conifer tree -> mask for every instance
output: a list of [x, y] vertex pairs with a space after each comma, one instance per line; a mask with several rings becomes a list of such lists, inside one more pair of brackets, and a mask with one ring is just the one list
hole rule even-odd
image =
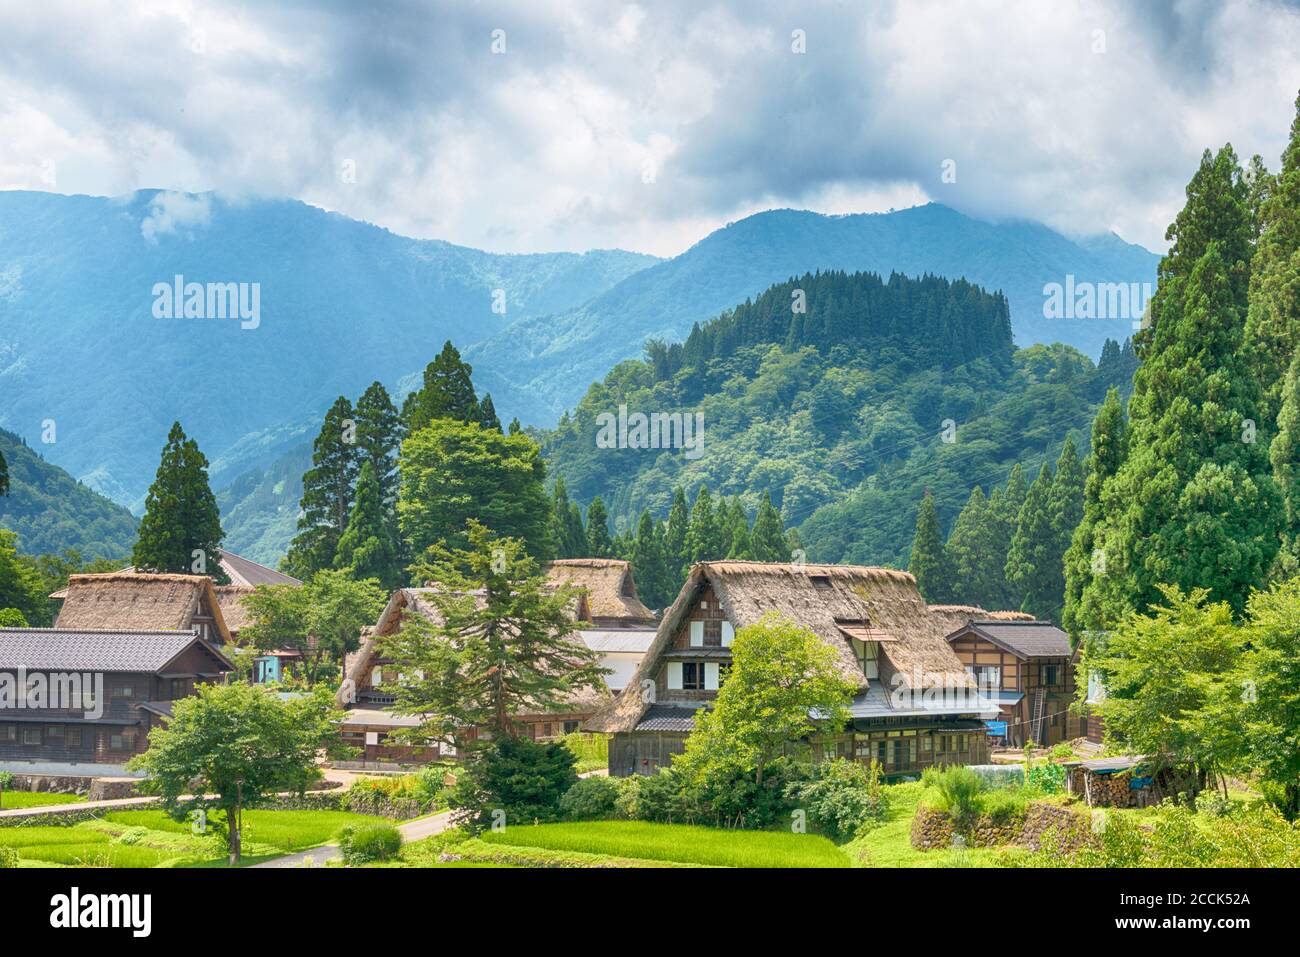
[[1052, 609], [1060, 600], [1061, 589], [1053, 590], [1054, 531], [1049, 501], [1053, 479], [1050, 467], [1044, 462], [1035, 481], [1031, 484], [1017, 519], [1017, 524], [1006, 562], [1006, 582], [1019, 596], [1019, 609], [1037, 617], [1048, 618]]
[[724, 559], [727, 551], [725, 533], [724, 517], [714, 505], [712, 496], [707, 487], [702, 484], [692, 507], [687, 540], [687, 547], [690, 558], [690, 564], [706, 561], [714, 561]]
[[662, 523], [656, 521], [647, 509], [642, 512], [638, 522], [635, 538], [632, 544], [630, 560], [633, 566], [638, 592], [645, 603], [653, 609], [665, 608], [676, 595], [675, 590], [671, 596], [667, 594], [673, 587], [663, 550], [664, 538]]
[[218, 506], [209, 484], [206, 459], [195, 441], [187, 437], [177, 421], [171, 428], [154, 481], [147, 493], [145, 509], [131, 561], [137, 569], [150, 572], [210, 575], [219, 583], [229, 582], [219, 563], [219, 547], [223, 538]]
[[8, 495], [10, 487], [10, 482], [8, 466], [4, 456], [0, 451], [0, 496], [4, 496]]
[[448, 339], [439, 354], [424, 370], [422, 387], [408, 396], [402, 410], [402, 417], [408, 433], [424, 427], [434, 420], [444, 418], [464, 422], [480, 422], [482, 416], [471, 381], [472, 367], [463, 361], [457, 350]]
[[989, 603], [999, 610], [1017, 609], [1021, 600], [1016, 591], [1006, 580], [1005, 567], [1015, 532], [1020, 510], [1024, 503], [1028, 489], [1022, 466], [1017, 462], [1013, 467], [1005, 484], [993, 491], [989, 500], [991, 524], [994, 530], [994, 548], [990, 555], [999, 584], [997, 597]]
[[675, 581], [684, 581], [689, 571], [690, 559], [688, 548], [689, 526], [689, 515], [684, 490], [680, 487], [676, 487], [665, 530], [664, 553]]
[[390, 592], [402, 583], [402, 565], [398, 540], [389, 514], [383, 503], [380, 485], [372, 462], [367, 459], [361, 466], [355, 489], [355, 499], [348, 525], [340, 539], [335, 562], [336, 568], [347, 569], [355, 580], [376, 579], [386, 591]]
[[1272, 579], [1283, 580], [1295, 576], [1300, 570], [1300, 352], [1296, 352], [1286, 373], [1281, 394], [1281, 406], [1277, 420], [1277, 431], [1270, 447], [1270, 458], [1274, 481], [1282, 498], [1283, 513], [1282, 541]]
[[490, 394], [485, 394], [480, 405], [480, 423], [485, 428], [492, 429], [498, 432], [503, 431], [499, 418], [497, 416]]
[[919, 590], [929, 604], [947, 603], [951, 597], [951, 578], [933, 497], [927, 489], [917, 514], [916, 527], [908, 568], [916, 579]]
[[727, 505], [726, 516], [726, 528], [727, 550], [726, 557], [736, 559], [746, 559], [750, 557], [750, 529], [746, 513], [738, 495], [733, 497]]
[[586, 557], [606, 558], [614, 556], [614, 544], [609, 532], [607, 511], [601, 498], [597, 495], [588, 506], [586, 516]]
[[760, 504], [750, 537], [750, 555], [754, 561], [769, 562], [787, 562], [791, 559], [785, 536], [781, 516], [771, 502], [770, 492], [765, 492], [763, 500]]
[[304, 474], [298, 531], [290, 546], [285, 561], [286, 568], [297, 577], [307, 579], [316, 571], [334, 566], [339, 540], [345, 530], [350, 513], [354, 487], [360, 464], [356, 422], [352, 405], [346, 397], [340, 396], [327, 412], [321, 430], [313, 443], [313, 467]]
[[1109, 592], [1120, 586], [1119, 575], [1106, 579], [1109, 571], [1104, 538], [1102, 488], [1118, 471], [1127, 454], [1127, 425], [1118, 389], [1111, 387], [1092, 425], [1090, 452], [1087, 460], [1083, 502], [1083, 515], [1073, 535], [1064, 560], [1065, 592], [1061, 623], [1077, 645], [1087, 631], [1103, 631], [1106, 625], [1098, 605], [1114, 605], [1116, 600]]
[[395, 504], [398, 489], [397, 456], [403, 436], [401, 419], [385, 387], [376, 380], [363, 393], [356, 403], [354, 416], [356, 444], [360, 462], [369, 461], [372, 465], [385, 507], [391, 512]]
[[1048, 498], [1048, 508], [1051, 525], [1051, 549], [1040, 572], [1039, 588], [1043, 597], [1043, 603], [1037, 611], [1044, 619], [1059, 623], [1061, 619], [1064, 591], [1064, 561], [1075, 530], [1082, 520], [1085, 480], [1082, 466], [1072, 437], [1067, 435], [1057, 462]]
[[551, 536], [555, 546], [557, 558], [574, 558], [585, 557], [587, 553], [586, 535], [583, 525], [581, 511], [567, 496], [567, 488], [562, 476], [557, 476], [552, 495]]
[[998, 555], [998, 533], [991, 507], [981, 488], [976, 486], [956, 519], [945, 547], [946, 556], [952, 570], [955, 600], [992, 609], [998, 608], [1003, 597], [1005, 555]]

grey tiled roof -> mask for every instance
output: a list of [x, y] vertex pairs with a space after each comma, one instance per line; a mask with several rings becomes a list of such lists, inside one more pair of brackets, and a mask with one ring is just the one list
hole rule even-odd
[[11, 669], [114, 672], [155, 672], [200, 639], [191, 631], [141, 631], [17, 628], [0, 628], [0, 669]]
[[868, 690], [855, 696], [850, 704], [849, 711], [853, 719], [912, 717], [931, 717], [938, 718], [951, 715], [968, 715], [975, 714], [995, 717], [997, 712], [997, 702], [979, 696], [976, 691], [965, 689], [947, 689], [945, 693], [933, 695], [928, 701], [924, 693], [905, 697], [900, 706], [896, 707], [887, 690], [878, 682], [874, 682]]
[[231, 584], [252, 586], [263, 585], [302, 585], [303, 581], [224, 549], [219, 549], [219, 562], [231, 580]]
[[973, 620], [969, 627], [980, 635], [1023, 657], [1069, 657], [1072, 653], [1068, 636], [1063, 630], [1045, 621]]
[[653, 705], [648, 708], [634, 730], [639, 731], [672, 731], [689, 732], [693, 730], [694, 722], [694, 711], [690, 709], [661, 705]]

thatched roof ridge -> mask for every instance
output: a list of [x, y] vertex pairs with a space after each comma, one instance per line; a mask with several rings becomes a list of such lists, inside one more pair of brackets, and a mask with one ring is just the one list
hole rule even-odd
[[230, 641], [230, 634], [211, 578], [205, 575], [195, 575], [118, 571], [106, 573], [71, 575], [56, 622], [58, 629], [108, 629], [141, 631], [190, 630], [195, 615], [204, 603], [211, 609], [216, 634], [221, 644]]
[[[654, 641], [623, 693], [586, 723], [587, 730], [609, 732], [633, 730], [648, 705], [641, 693], [642, 683], [653, 678], [661, 656], [675, 638], [701, 587], [711, 586], [727, 618], [738, 629], [755, 623], [769, 612], [775, 612], [810, 630], [835, 651], [839, 671], [861, 693], [868, 685], [841, 624], [859, 623], [896, 640], [879, 643], [882, 684], [898, 681], [903, 688], [913, 689], [918, 675], [946, 674], [959, 684], [973, 684], [947, 641], [952, 612], [934, 612], [921, 595], [914, 577], [906, 571], [864, 566], [763, 563], [743, 561], [703, 562], [693, 567], [676, 601], [664, 615]], [[965, 618], [986, 616], [982, 609], [971, 608]]]
[[637, 593], [630, 563], [624, 560], [596, 558], [557, 559], [544, 565], [543, 572], [553, 584], [569, 584], [586, 592], [589, 614], [594, 618], [615, 619], [642, 624], [654, 622], [654, 612], [642, 603]]

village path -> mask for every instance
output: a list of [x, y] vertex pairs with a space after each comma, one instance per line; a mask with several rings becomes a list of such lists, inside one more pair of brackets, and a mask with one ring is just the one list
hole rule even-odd
[[[342, 852], [337, 845], [325, 845], [261, 862], [250, 866], [256, 868], [272, 868], [323, 867], [327, 861], [339, 858]], [[450, 811], [416, 819], [400, 825], [397, 828], [405, 844], [440, 833], [450, 827]]]

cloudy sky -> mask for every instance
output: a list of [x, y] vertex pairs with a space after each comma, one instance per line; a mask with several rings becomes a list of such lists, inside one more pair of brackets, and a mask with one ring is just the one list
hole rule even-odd
[[934, 199], [983, 218], [1030, 217], [1072, 234], [1109, 230], [1157, 250], [1202, 148], [1230, 141], [1244, 157], [1258, 152], [1275, 168], [1300, 91], [1300, 9], [1282, 0], [1123, 2], [1044, 0], [856, 0], [834, 3], [682, 2], [258, 0], [250, 3], [95, 0], [0, 0], [0, 187], [115, 195], [146, 187], [290, 196], [405, 233], [507, 252], [618, 247], [674, 255], [718, 226], [764, 208], [791, 206], [835, 213], [889, 209]]

